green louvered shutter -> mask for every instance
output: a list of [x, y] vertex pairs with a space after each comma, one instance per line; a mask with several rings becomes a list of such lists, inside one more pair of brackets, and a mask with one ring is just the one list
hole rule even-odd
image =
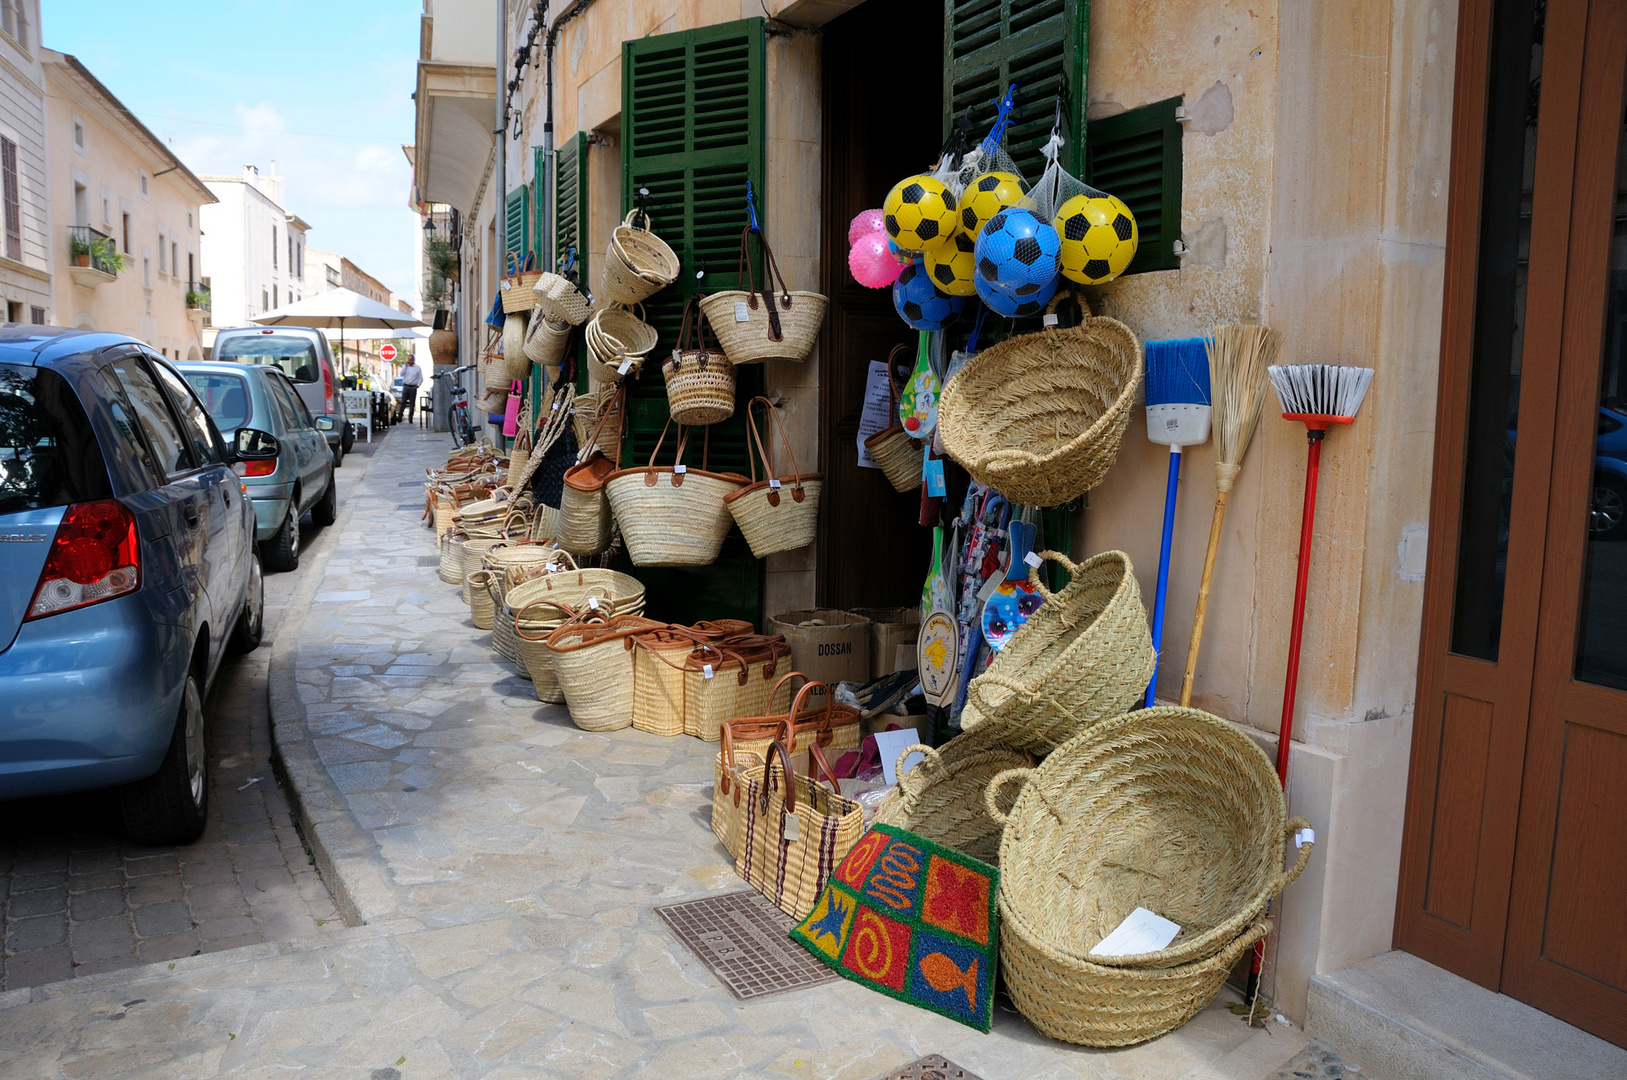
[[506, 201], [505, 228], [505, 253], [516, 257], [522, 264], [530, 249], [529, 220], [529, 188], [523, 186], [509, 192]]
[[1137, 253], [1126, 274], [1179, 268], [1179, 261], [1173, 246], [1180, 235], [1180, 204], [1182, 180], [1181, 127], [1175, 115], [1182, 99], [1172, 98], [1091, 122], [1084, 175], [1087, 182], [1122, 199], [1135, 215], [1139, 236]]
[[[668, 418], [665, 390], [658, 358], [676, 345], [683, 306], [697, 290], [696, 270], [705, 269], [705, 292], [736, 288], [740, 230], [746, 225], [746, 182], [752, 182], [760, 222], [773, 239], [765, 217], [764, 20], [753, 18], [623, 42], [622, 210], [632, 210], [641, 186], [649, 190], [648, 205], [655, 230], [674, 250], [682, 264], [679, 279], [646, 303], [646, 317], [662, 338], [630, 391], [628, 428], [621, 456], [624, 464], [646, 462]], [[685, 622], [731, 615], [761, 624], [759, 566], [737, 532], [732, 532], [717, 563], [712, 567], [638, 572], [650, 591], [649, 606], [660, 618]], [[735, 418], [709, 428], [711, 470], [748, 472], [744, 404], [762, 388], [761, 365], [741, 368]], [[700, 466], [703, 432], [695, 432], [685, 463]]]
[[557, 149], [555, 159], [554, 194], [554, 249], [556, 263], [574, 249], [576, 253], [576, 269], [582, 282], [588, 282], [588, 227], [586, 197], [588, 160], [588, 135], [578, 131]]
[[956, 120], [970, 112], [974, 142], [986, 136], [1007, 85], [1017, 83], [1017, 115], [1007, 134], [1007, 145], [1027, 182], [1036, 183], [1044, 167], [1040, 152], [1054, 122], [1056, 102], [1060, 97], [1063, 112], [1064, 166], [1077, 175], [1082, 166], [1085, 119], [1089, 0], [945, 0], [944, 131], [946, 138]]

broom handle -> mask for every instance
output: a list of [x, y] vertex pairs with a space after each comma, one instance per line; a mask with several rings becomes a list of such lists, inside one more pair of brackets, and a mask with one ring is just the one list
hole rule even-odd
[[1307, 595], [1308, 575], [1314, 527], [1321, 447], [1324, 431], [1307, 431], [1309, 445], [1298, 569], [1285, 682], [1282, 713], [1279, 729], [1279, 741], [1276, 766], [1279, 779], [1286, 788], [1290, 744], [1296, 699], [1302, 635]]
[[1180, 704], [1185, 707], [1190, 705], [1197, 661], [1202, 637], [1211, 582], [1229, 491], [1220, 491], [1217, 495], [1195, 612], [1192, 632], [1181, 691]]
[[1182, 448], [1178, 445], [1171, 445], [1169, 462], [1160, 556], [1151, 632], [1155, 655], [1154, 669], [1144, 697], [1144, 707], [1150, 708], [1154, 706], [1159, 662], [1161, 658], [1163, 632], [1175, 513], [1182, 459]]

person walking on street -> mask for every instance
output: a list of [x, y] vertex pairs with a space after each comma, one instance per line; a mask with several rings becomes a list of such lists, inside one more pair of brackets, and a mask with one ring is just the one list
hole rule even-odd
[[403, 400], [403, 420], [409, 424], [413, 421], [415, 409], [423, 381], [423, 373], [414, 356], [409, 354], [401, 371]]

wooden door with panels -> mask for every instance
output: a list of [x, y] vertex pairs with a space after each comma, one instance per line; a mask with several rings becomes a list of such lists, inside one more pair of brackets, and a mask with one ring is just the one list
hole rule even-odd
[[1460, 21], [1431, 539], [1395, 944], [1493, 990], [1500, 990], [1619, 1044], [1627, 1045], [1627, 547], [1614, 478], [1627, 470], [1627, 363], [1623, 357], [1623, 282], [1627, 280], [1627, 175], [1622, 134], [1627, 83], [1627, 5], [1600, 0], [1465, 0]]

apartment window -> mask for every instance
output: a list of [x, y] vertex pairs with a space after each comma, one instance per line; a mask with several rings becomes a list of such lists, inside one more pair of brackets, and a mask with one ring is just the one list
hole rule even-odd
[[0, 27], [25, 51], [29, 48], [27, 14], [24, 0], [0, 0]]
[[187, 216], [187, 226], [189, 231], [194, 230], [194, 219], [192, 211], [189, 210]]
[[85, 148], [85, 133], [83, 123], [76, 119], [72, 122], [73, 134], [73, 142], [76, 149], [82, 152]]
[[21, 236], [20, 193], [16, 142], [0, 135], [0, 186], [3, 190], [3, 200], [5, 251], [6, 257], [19, 262], [22, 257]]
[[271, 227], [271, 254], [273, 269], [278, 269], [278, 243], [277, 230], [274, 223]]
[[280, 306], [279, 301], [279, 288], [276, 284], [271, 287], [271, 309], [275, 309]]
[[112, 222], [111, 210], [111, 202], [109, 190], [104, 187], [102, 190], [101, 201], [101, 221], [104, 228]]
[[47, 321], [45, 308], [40, 306], [32, 306], [30, 310], [31, 312], [31, 322], [36, 325], [44, 325]]
[[168, 273], [168, 269], [166, 257], [166, 242], [164, 233], [161, 230], [158, 235], [158, 269], [160, 274]]
[[303, 244], [296, 247], [297, 264], [294, 272], [296, 277], [302, 279], [303, 277]]
[[187, 281], [190, 286], [194, 284], [196, 280], [195, 265], [195, 254], [189, 250], [187, 266], [188, 270], [187, 275]]
[[144, 171], [140, 176], [140, 191], [143, 196], [147, 196], [149, 192], [148, 181], [148, 176]]
[[131, 216], [129, 212], [123, 212], [121, 215], [121, 232], [122, 250], [124, 254], [129, 254], [131, 250], [130, 239], [130, 220]]
[[178, 276], [179, 272], [178, 251], [178, 245], [172, 241], [170, 247], [170, 265], [172, 275]]
[[287, 265], [291, 273], [295, 270], [295, 253], [294, 234], [290, 232], [286, 236], [287, 241], [288, 255]]
[[22, 319], [23, 303], [15, 301], [8, 301], [6, 305], [7, 311], [6, 321], [9, 323], [20, 323]]
[[262, 312], [270, 310], [267, 290], [262, 287]]
[[142, 278], [144, 287], [151, 288], [152, 284], [151, 269], [151, 262], [150, 258], [144, 255], [142, 259]]
[[73, 196], [74, 224], [80, 226], [89, 226], [89, 215], [88, 188], [83, 184], [76, 182], [73, 185]]

